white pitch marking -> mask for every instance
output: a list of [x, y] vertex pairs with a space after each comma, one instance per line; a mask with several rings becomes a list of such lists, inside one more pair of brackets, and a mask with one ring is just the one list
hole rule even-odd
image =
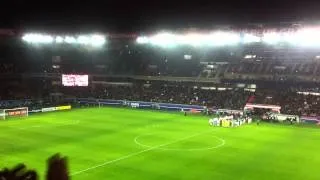
[[71, 174], [71, 176], [77, 175], [94, 169], [105, 166], [109, 164], [110, 164], [126, 159], [143, 153], [148, 152], [152, 150], [157, 149], [161, 147], [173, 144], [184, 140], [189, 139], [193, 137], [201, 135], [212, 131], [211, 129], [210, 131], [199, 133], [193, 135], [180, 139], [167, 143], [152, 147], [149, 148], [144, 150], [129, 154], [113, 160], [103, 162], [103, 163], [87, 168], [79, 171], [77, 171]]
[[[187, 149], [171, 148], [160, 148], [162, 147], [156, 148], [160, 150], [177, 151], [200, 151], [216, 149], [221, 147], [225, 145], [225, 140], [216, 136], [211, 136], [213, 137], [220, 141], [220, 144], [219, 144], [215, 146], [202, 148], [191, 148]], [[142, 143], [141, 143], [137, 140], [141, 137], [146, 136], [144, 135], [149, 135], [154, 134], [152, 133], [150, 134], [146, 134], [137, 136], [134, 140], [135, 144], [139, 145], [139, 146], [147, 148], [151, 148], [153, 146], [146, 145]]]

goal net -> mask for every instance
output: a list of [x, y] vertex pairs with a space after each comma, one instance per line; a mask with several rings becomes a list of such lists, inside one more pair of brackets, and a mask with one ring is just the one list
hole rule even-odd
[[28, 107], [18, 107], [20, 108], [4, 109], [0, 109], [0, 119], [7, 119], [9, 117], [24, 117], [28, 116]]

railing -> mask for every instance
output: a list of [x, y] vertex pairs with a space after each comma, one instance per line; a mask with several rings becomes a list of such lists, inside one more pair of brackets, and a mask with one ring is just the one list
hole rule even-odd
[[77, 103], [82, 104], [93, 104], [101, 106], [107, 105], [112, 106], [125, 106], [135, 108], [155, 109], [165, 110], [180, 111], [190, 111], [194, 110], [199, 111], [203, 111], [207, 108], [204, 106], [194, 105], [180, 104], [162, 103], [152, 102], [136, 101], [118, 100], [102, 99], [82, 98], [78, 98], [74, 99], [68, 99], [70, 100]]
[[[190, 82], [206, 82], [219, 83], [220, 81], [219, 79], [215, 78], [207, 78], [189, 77], [185, 77], [165, 76], [149, 76], [129, 75], [114, 75], [94, 74], [90, 74], [90, 77], [97, 77], [108, 78], [106, 77], [115, 78], [129, 78], [139, 80], [152, 80], [171, 81]], [[22, 77], [29, 78], [39, 78], [37, 77], [46, 78], [60, 78], [62, 74], [58, 73], [25, 73], [20, 75], [22, 75]]]

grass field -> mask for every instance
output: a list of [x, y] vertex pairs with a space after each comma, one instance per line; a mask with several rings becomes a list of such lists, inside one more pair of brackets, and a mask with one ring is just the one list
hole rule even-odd
[[69, 157], [69, 163], [72, 179], [77, 180], [107, 179], [112, 180], [176, 180], [180, 179], [187, 180], [311, 180], [320, 180], [320, 130], [316, 128], [306, 128], [290, 126], [263, 124], [259, 126], [253, 124], [235, 128], [216, 128], [208, 126], [208, 117], [200, 116], [184, 116], [179, 113], [170, 113], [129, 109], [103, 108], [95, 109], [79, 109], [70, 111], [32, 115], [23, 119], [0, 121], [0, 167], [11, 166], [24, 161], [29, 167], [37, 169], [41, 174], [42, 180], [44, 175], [46, 163], [46, 158], [58, 151]]

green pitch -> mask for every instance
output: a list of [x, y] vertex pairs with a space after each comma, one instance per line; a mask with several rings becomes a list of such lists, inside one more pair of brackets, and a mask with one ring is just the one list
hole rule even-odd
[[69, 163], [72, 179], [77, 180], [107, 179], [114, 180], [222, 180], [320, 180], [320, 130], [316, 128], [305, 128], [299, 127], [263, 124], [259, 126], [255, 124], [247, 125], [237, 128], [216, 128], [208, 126], [208, 117], [200, 116], [184, 116], [179, 113], [172, 113], [127, 109], [105, 108], [81, 109], [69, 111], [32, 115], [28, 118], [0, 121], [0, 167], [11, 166], [23, 161], [31, 168], [35, 168], [40, 172], [43, 180], [47, 158], [53, 154], [59, 152], [69, 157]]

